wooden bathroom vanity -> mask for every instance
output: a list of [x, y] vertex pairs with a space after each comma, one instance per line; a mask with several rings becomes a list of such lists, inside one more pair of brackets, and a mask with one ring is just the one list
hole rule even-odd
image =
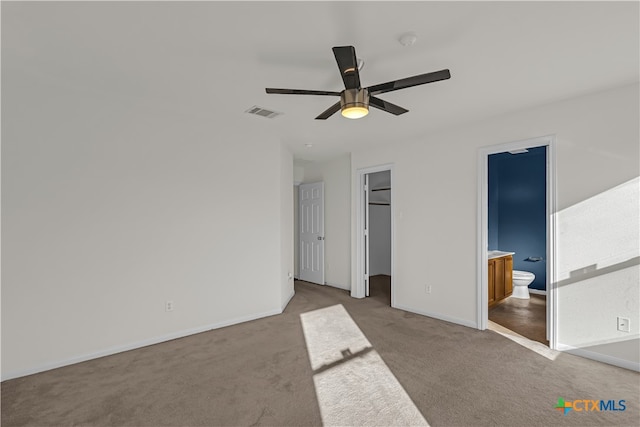
[[509, 252], [490, 251], [488, 258], [488, 303], [490, 307], [494, 305], [503, 299], [511, 295], [513, 291], [513, 253]]

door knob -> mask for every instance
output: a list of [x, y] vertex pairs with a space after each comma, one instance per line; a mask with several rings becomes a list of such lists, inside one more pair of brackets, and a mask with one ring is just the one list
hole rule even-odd
[[318, 235], [317, 240], [324, 240], [324, 237], [320, 236], [319, 237]]

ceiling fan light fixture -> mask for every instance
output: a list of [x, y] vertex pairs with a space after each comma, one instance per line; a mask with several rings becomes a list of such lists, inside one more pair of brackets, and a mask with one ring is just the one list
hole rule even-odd
[[351, 107], [342, 108], [341, 112], [342, 116], [351, 119], [358, 119], [363, 117], [367, 115], [369, 111], [368, 112], [368, 108], [359, 106], [349, 106]]
[[369, 111], [369, 94], [367, 89], [346, 89], [341, 94], [341, 112], [342, 116], [351, 119], [358, 119], [367, 115]]

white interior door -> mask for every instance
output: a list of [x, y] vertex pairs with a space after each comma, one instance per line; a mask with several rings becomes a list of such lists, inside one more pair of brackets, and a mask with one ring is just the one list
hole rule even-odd
[[303, 184], [299, 185], [300, 221], [300, 279], [305, 281], [325, 285], [324, 274], [324, 182], [308, 184]]

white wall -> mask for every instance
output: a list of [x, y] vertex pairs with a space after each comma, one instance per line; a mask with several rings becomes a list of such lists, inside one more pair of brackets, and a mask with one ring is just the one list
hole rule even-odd
[[[635, 361], [635, 369], [640, 370], [640, 346], [638, 328], [640, 324], [639, 289], [640, 285], [639, 250], [640, 228], [640, 177], [628, 181], [557, 212], [556, 216], [559, 232], [557, 248], [558, 252], [559, 323], [564, 326], [559, 333], [559, 340], [567, 350], [578, 349], [592, 353], [599, 353], [620, 359]], [[616, 330], [618, 316], [630, 319], [631, 333]], [[589, 311], [589, 322], [576, 314], [576, 307]], [[635, 337], [635, 349], [629, 345], [629, 339]], [[633, 358], [623, 356], [636, 354]]]
[[[639, 118], [638, 83], [473, 123], [411, 142], [352, 153], [352, 188], [356, 191], [357, 169], [387, 163], [394, 163], [395, 266], [394, 283], [397, 307], [475, 327], [477, 282], [476, 274], [477, 178], [477, 149], [481, 147], [553, 134], [557, 136], [557, 208], [558, 212], [605, 192], [639, 175]], [[558, 326], [560, 343], [570, 346], [584, 347], [591, 344], [581, 331], [593, 329], [599, 331], [592, 344], [601, 345], [603, 333], [612, 340], [638, 340], [637, 331], [622, 338], [615, 330], [616, 316], [628, 316], [637, 324], [639, 292], [638, 281], [618, 283], [615, 275], [602, 275], [598, 281], [601, 292], [593, 293], [589, 282], [577, 282], [558, 290], [559, 317]], [[617, 358], [638, 364], [637, 355], [622, 351], [615, 353]], [[600, 244], [595, 235], [582, 235], [581, 240], [584, 245], [596, 246]], [[565, 238], [578, 237], [570, 225], [556, 231]], [[355, 262], [355, 215], [352, 215], [352, 262]], [[572, 299], [574, 292], [582, 292], [594, 295], [588, 298]], [[562, 263], [563, 253], [558, 253], [558, 272], [567, 268]], [[607, 351], [608, 346], [593, 347], [593, 351]], [[427, 284], [433, 286], [431, 295], [424, 292]], [[355, 212], [355, 198], [352, 198], [352, 212]], [[611, 304], [601, 304], [605, 297]]]
[[[290, 249], [292, 160], [277, 141], [247, 139], [241, 132], [242, 113], [238, 113], [237, 133], [220, 137], [211, 118], [186, 116], [138, 98], [124, 99], [117, 95], [54, 83], [4, 68], [2, 77], [11, 76], [11, 84], [3, 85], [2, 173], [2, 376], [9, 378], [192, 333], [280, 312], [291, 288], [284, 273], [292, 268], [293, 257]], [[175, 311], [165, 312], [166, 300], [174, 301]]]
[[303, 182], [304, 176], [304, 167], [298, 164], [294, 161], [293, 172], [293, 181], [294, 185], [298, 185]]
[[304, 164], [304, 183], [318, 182], [323, 181], [325, 185], [325, 278], [326, 284], [344, 289], [351, 289], [351, 267], [348, 261], [351, 255], [350, 242], [350, 209], [351, 203], [350, 178], [350, 157], [348, 154], [325, 162]]
[[282, 145], [280, 151], [280, 230], [281, 246], [280, 250], [281, 262], [281, 268], [280, 277], [282, 290], [281, 293], [281, 309], [284, 310], [289, 301], [294, 295], [294, 218], [294, 197], [292, 187], [292, 183], [294, 174], [293, 161], [293, 157], [290, 151]]

